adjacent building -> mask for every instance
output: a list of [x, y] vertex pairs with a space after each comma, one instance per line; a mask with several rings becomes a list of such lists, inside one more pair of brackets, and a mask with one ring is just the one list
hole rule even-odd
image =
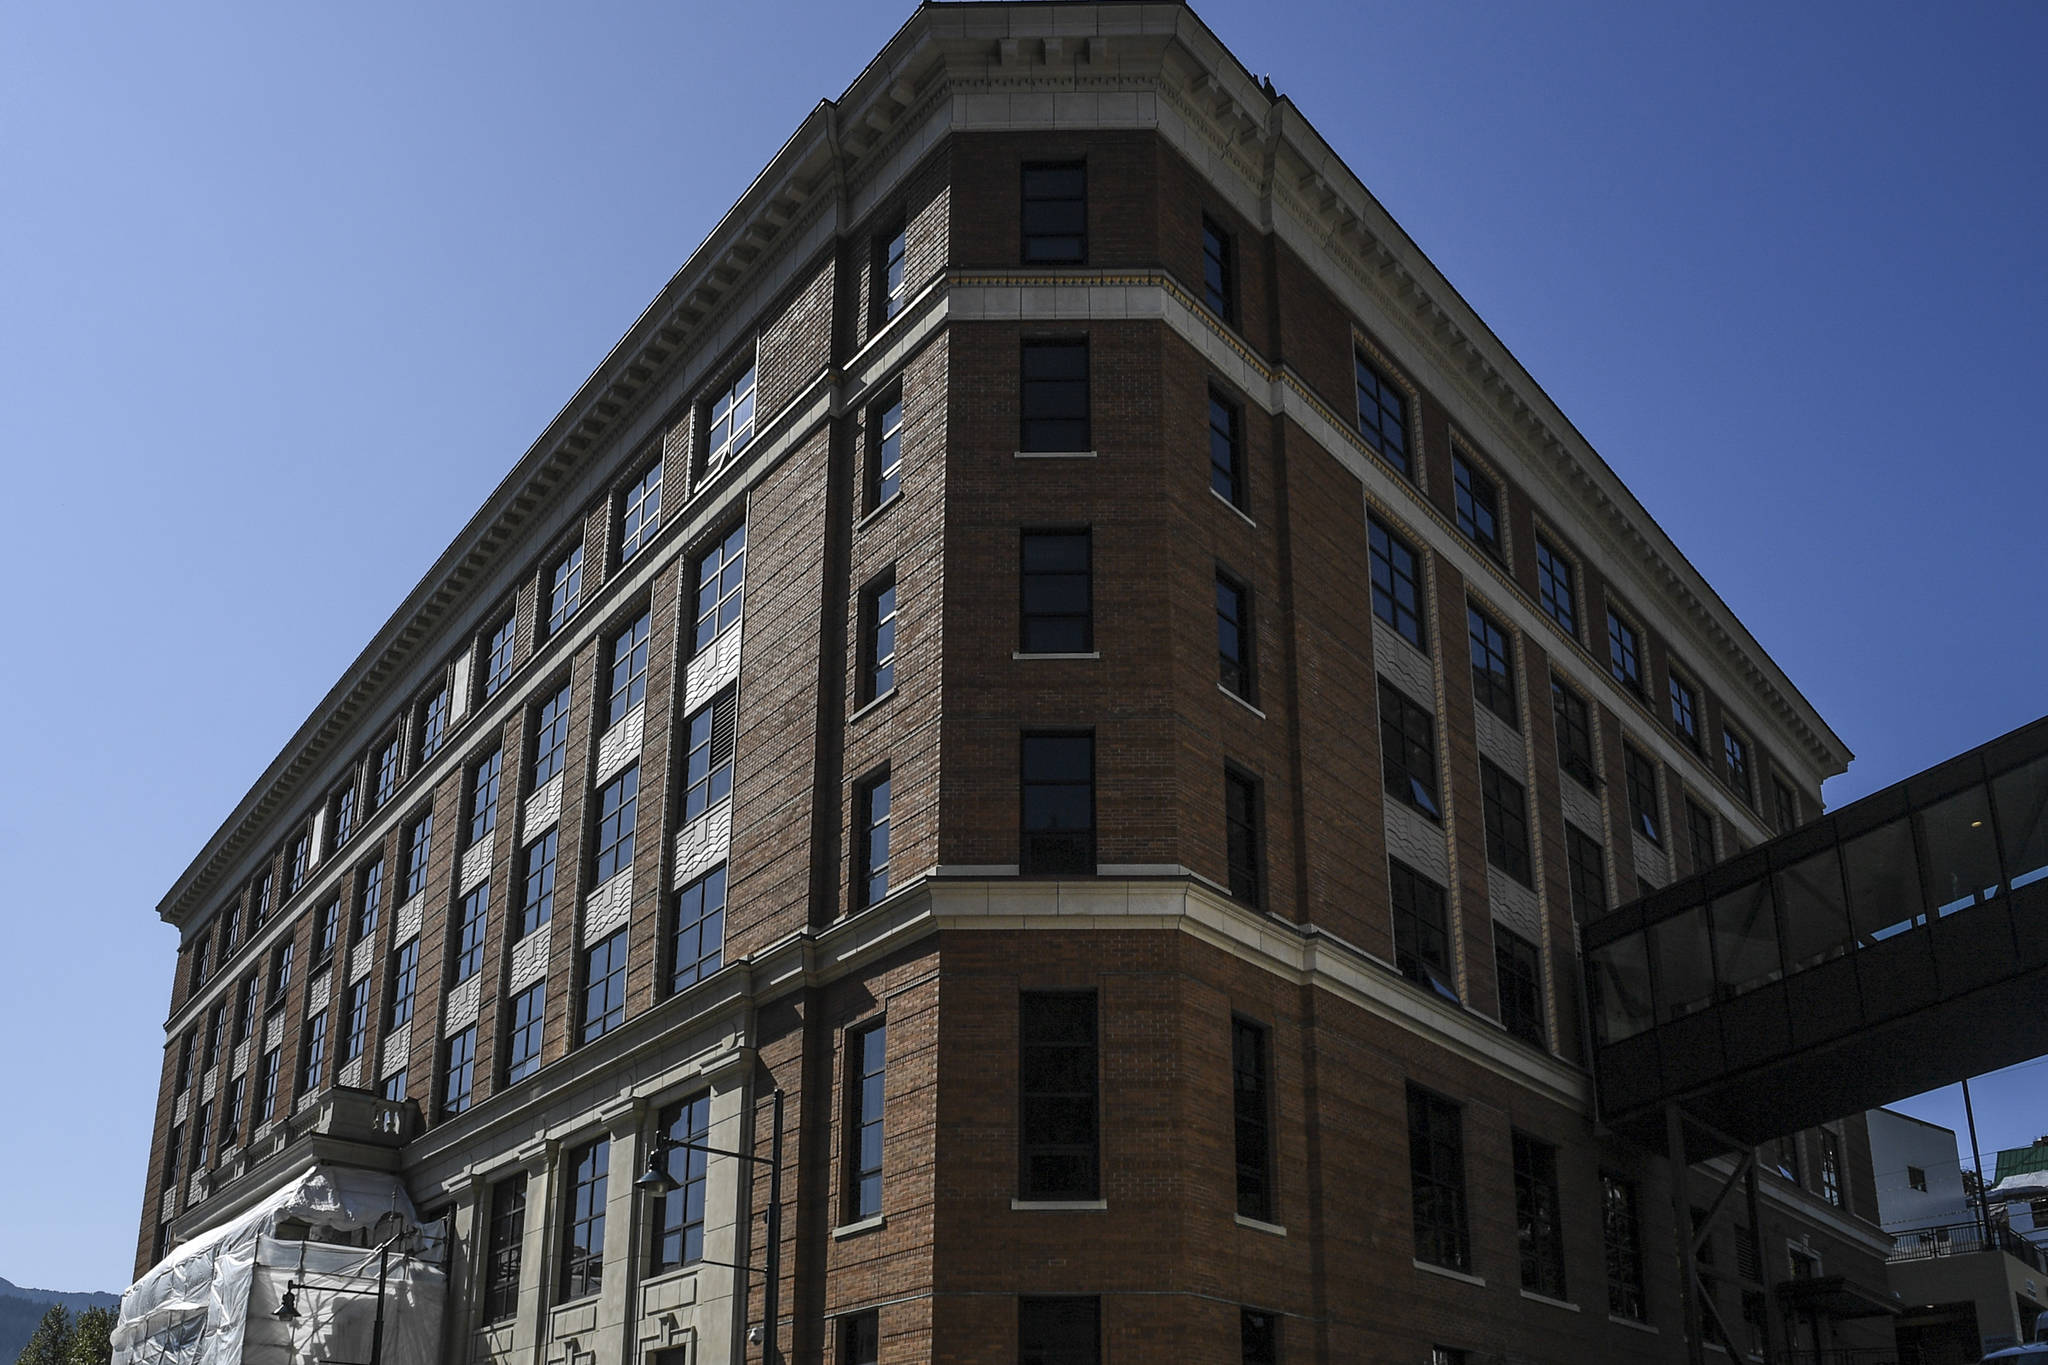
[[[1714, 1172], [1686, 1177], [1594, 1124], [1576, 925], [1812, 817], [1849, 751], [1575, 428], [1288, 99], [1250, 73], [1180, 4], [926, 4], [834, 101], [822, 102], [537, 440], [179, 877], [158, 909], [180, 933], [137, 1271], [316, 1164], [386, 1168], [451, 1236], [443, 1359], [609, 1365], [742, 1361], [1667, 1361], [1684, 1359], [1676, 1210], [1704, 1219]], [[1758, 1220], [1709, 1240], [1721, 1353], [1883, 1349], [1883, 1235], [1861, 1117], [1779, 1143]]]

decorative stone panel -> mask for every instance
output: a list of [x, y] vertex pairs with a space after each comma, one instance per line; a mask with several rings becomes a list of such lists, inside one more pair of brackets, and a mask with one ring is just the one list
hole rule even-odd
[[[1646, 878], [1659, 889], [1669, 885], [1673, 879], [1668, 856], [1665, 851], [1638, 832], [1632, 832], [1634, 863], [1639, 878]], [[1634, 899], [1637, 892], [1624, 892], [1625, 899]]]
[[1435, 713], [1435, 692], [1434, 673], [1429, 658], [1411, 644], [1408, 640], [1375, 616], [1373, 622], [1375, 664], [1388, 680], [1411, 699]]
[[1449, 866], [1444, 833], [1441, 827], [1404, 802], [1389, 798], [1383, 802], [1385, 836], [1389, 855], [1407, 864], [1445, 888], [1449, 886]]
[[188, 1204], [195, 1204], [204, 1200], [208, 1194], [206, 1171], [194, 1171], [190, 1176], [187, 1187], [188, 1197]]
[[309, 1014], [319, 1012], [327, 1008], [331, 1000], [332, 978], [331, 972], [321, 972], [310, 984], [307, 1006]]
[[179, 1192], [177, 1187], [173, 1186], [164, 1190], [159, 1213], [160, 1221], [167, 1221], [176, 1215], [179, 1205]]
[[731, 838], [732, 803], [728, 800], [709, 810], [682, 828], [676, 837], [674, 857], [676, 885], [680, 887], [726, 859], [729, 854]]
[[476, 1021], [478, 1015], [482, 977], [479, 973], [452, 989], [447, 998], [443, 1029], [444, 1036], [454, 1035]]
[[282, 1011], [270, 1015], [266, 1021], [264, 1039], [265, 1051], [273, 1050], [281, 1046], [283, 1039], [283, 1027], [284, 1023]]
[[348, 964], [348, 979], [352, 984], [369, 974], [375, 964], [377, 955], [377, 944], [374, 936], [370, 936], [355, 944], [351, 949]]
[[182, 1123], [189, 1119], [190, 1101], [190, 1092], [188, 1090], [178, 1094], [174, 1105], [173, 1116], [173, 1122]]
[[600, 940], [625, 923], [629, 915], [632, 897], [632, 870], [629, 865], [592, 890], [583, 907], [581, 944], [585, 945]]
[[361, 1088], [363, 1065], [362, 1057], [358, 1056], [340, 1069], [337, 1079], [339, 1085], [349, 1088]]
[[1518, 782], [1524, 781], [1526, 762], [1522, 736], [1492, 711], [1475, 702], [1474, 712], [1476, 735], [1480, 752]]
[[541, 832], [560, 819], [565, 774], [558, 772], [550, 780], [527, 799], [522, 811], [519, 835], [522, 842], [529, 842]]
[[602, 784], [641, 756], [643, 744], [645, 703], [634, 707], [627, 715], [605, 731], [599, 742], [595, 783]]
[[473, 844], [461, 857], [458, 867], [458, 894], [466, 894], [488, 877], [492, 864], [493, 841], [487, 837]]
[[468, 714], [471, 689], [470, 683], [473, 659], [470, 651], [464, 650], [455, 660], [450, 692], [449, 725], [451, 731]]
[[512, 945], [508, 984], [510, 992], [517, 994], [545, 975], [550, 951], [552, 922], [540, 926], [520, 939]]
[[1570, 776], [1560, 776], [1561, 804], [1566, 820], [1580, 831], [1597, 840], [1604, 842], [1601, 837], [1604, 830], [1603, 816], [1599, 797]]
[[201, 1080], [201, 1098], [203, 1102], [210, 1102], [215, 1099], [218, 1092], [218, 1084], [219, 1078], [217, 1070], [208, 1070]]
[[386, 1035], [380, 1046], [380, 1073], [388, 1074], [405, 1066], [410, 1055], [410, 1043], [411, 1019]]
[[395, 917], [394, 928], [394, 947], [401, 946], [418, 935], [422, 925], [426, 896], [423, 891], [400, 907]]
[[[684, 714], [693, 713], [738, 677], [742, 637], [745, 623], [743, 619], [729, 628], [705, 650], [690, 661], [686, 667]], [[686, 603], [695, 601], [695, 584], [687, 584], [682, 598]]]
[[230, 1074], [238, 1075], [247, 1072], [252, 1052], [252, 1040], [246, 1038], [234, 1051], [230, 1064]]
[[1533, 944], [1541, 945], [1542, 939], [1542, 919], [1539, 899], [1534, 891], [1489, 864], [1488, 869], [1488, 897], [1493, 917], [1513, 932]]

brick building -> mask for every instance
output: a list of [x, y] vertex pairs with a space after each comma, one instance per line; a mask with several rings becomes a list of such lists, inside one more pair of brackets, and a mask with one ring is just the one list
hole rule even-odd
[[[1561, 413], [1287, 99], [1246, 73], [1189, 9], [1168, 5], [969, 4], [922, 7], [838, 101], [821, 104], [526, 454], [250, 791], [159, 906], [181, 934], [137, 1268], [319, 1159], [386, 1166], [453, 1229], [445, 1360], [688, 1364], [756, 1359], [774, 1260], [775, 1359], [797, 1361], [1465, 1361], [1684, 1358], [1669, 1167], [1594, 1124], [1574, 923], [1810, 816], [1849, 752]], [[1721, 1313], [1786, 1347], [1854, 1342], [1833, 1302], [1771, 1295], [1793, 1275], [1883, 1284], [1866, 1137], [1855, 1120], [1788, 1139], [1762, 1224], [1719, 1252]], [[766, 1158], [779, 1091], [782, 1164], [774, 1247], [762, 1164], [656, 1146], [662, 1133]], [[677, 1191], [635, 1190], [652, 1161]]]

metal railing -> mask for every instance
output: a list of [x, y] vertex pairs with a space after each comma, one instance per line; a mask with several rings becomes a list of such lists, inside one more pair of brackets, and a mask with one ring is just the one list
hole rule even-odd
[[1912, 1262], [1998, 1250], [2013, 1256], [2038, 1272], [2048, 1273], [2048, 1257], [2042, 1250], [2005, 1224], [1992, 1223], [1988, 1237], [1984, 1226], [1976, 1221], [1907, 1231], [1896, 1235], [1895, 1245], [1886, 1258], [1891, 1263]]

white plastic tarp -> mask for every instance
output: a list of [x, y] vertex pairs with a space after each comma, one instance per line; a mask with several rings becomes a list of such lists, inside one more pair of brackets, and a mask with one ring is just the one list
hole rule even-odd
[[1999, 1182], [1986, 1193], [1986, 1198], [2010, 1202], [2048, 1197], [2048, 1170], [2016, 1173]]
[[[355, 1247], [277, 1240], [273, 1233], [287, 1220], [338, 1233], [371, 1229], [386, 1237], [413, 1229], [417, 1217], [400, 1181], [387, 1173], [316, 1166], [290, 1181], [260, 1204], [176, 1248], [125, 1292], [112, 1340], [114, 1365], [283, 1365], [313, 1359], [369, 1361], [369, 1326], [376, 1308], [370, 1295], [338, 1293], [341, 1288], [375, 1290], [378, 1253]], [[387, 1283], [383, 1359], [394, 1365], [434, 1365], [446, 1275], [438, 1268], [393, 1252]], [[304, 1256], [306, 1288], [294, 1297], [301, 1317], [288, 1327], [273, 1317]]]

